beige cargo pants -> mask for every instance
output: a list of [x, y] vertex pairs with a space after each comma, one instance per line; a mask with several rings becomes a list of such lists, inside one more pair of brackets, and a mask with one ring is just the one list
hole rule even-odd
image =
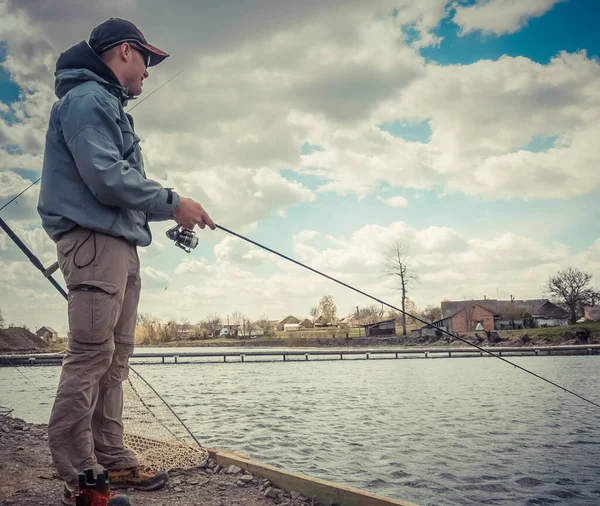
[[139, 260], [135, 246], [124, 240], [78, 227], [61, 238], [57, 244], [59, 265], [68, 286], [68, 314], [70, 333], [67, 351], [49, 424], [49, 444], [53, 460], [60, 478], [76, 487], [78, 473], [90, 467], [97, 473], [104, 468], [112, 470], [137, 466], [135, 455], [123, 446], [123, 426], [122, 422], [123, 400], [122, 382], [128, 378], [128, 361], [133, 352], [134, 334], [141, 285]]

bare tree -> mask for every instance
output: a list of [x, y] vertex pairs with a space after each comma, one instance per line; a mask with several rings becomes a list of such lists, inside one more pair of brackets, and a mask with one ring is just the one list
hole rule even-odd
[[[237, 310], [232, 313], [232, 318], [231, 323], [234, 325], [238, 325], [242, 332], [242, 336], [245, 336], [248, 322], [248, 318], [241, 311]], [[236, 334], [239, 335], [239, 329]]]
[[427, 321], [432, 323], [441, 319], [442, 315], [441, 308], [437, 306], [431, 305], [427, 305], [420, 315]]
[[323, 318], [326, 323], [335, 324], [337, 321], [337, 308], [333, 300], [332, 296], [328, 295], [322, 297], [319, 303], [318, 310], [318, 314], [323, 317]]
[[4, 328], [4, 326], [5, 322], [3, 314], [1, 308], [0, 311], [0, 329]]
[[380, 320], [380, 308], [376, 305], [370, 305], [372, 306], [359, 307], [357, 316], [362, 325], [375, 323]]
[[394, 278], [397, 282], [396, 288], [401, 291], [402, 301], [401, 307], [402, 311], [402, 321], [403, 335], [406, 336], [406, 307], [407, 295], [411, 282], [415, 281], [419, 278], [410, 267], [410, 248], [405, 244], [398, 241], [386, 252], [382, 263], [384, 275]]
[[564, 304], [570, 313], [570, 323], [575, 323], [579, 312], [583, 303], [588, 299], [593, 291], [589, 285], [592, 277], [590, 274], [583, 272], [576, 268], [571, 267], [559, 271], [556, 275], [549, 278], [546, 288], [547, 292], [556, 299]]
[[314, 307], [311, 307], [309, 312], [311, 317], [313, 320], [313, 321], [318, 317], [319, 313], [318, 308], [317, 306], [312, 306]]
[[265, 316], [263, 316], [255, 322], [256, 326], [263, 331], [263, 335], [266, 337], [274, 336], [275, 334], [273, 329], [269, 322], [268, 318]]
[[600, 289], [596, 288], [589, 290], [587, 295], [584, 301], [583, 302], [584, 305], [589, 306], [595, 306], [599, 304], [600, 304]]
[[220, 329], [222, 325], [220, 316], [217, 314], [212, 314], [207, 317], [204, 323], [205, 326], [213, 338]]

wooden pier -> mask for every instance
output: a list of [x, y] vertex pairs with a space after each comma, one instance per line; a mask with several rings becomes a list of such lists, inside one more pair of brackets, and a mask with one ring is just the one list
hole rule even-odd
[[[286, 347], [280, 350], [228, 352], [219, 351], [179, 352], [175, 349], [167, 349], [163, 352], [157, 353], [135, 352], [129, 363], [133, 364], [157, 364], [263, 362], [274, 361], [288, 362], [334, 360], [372, 360], [421, 358], [425, 359], [491, 356], [473, 347], [448, 347], [417, 348], [413, 347], [381, 349], [374, 348], [369, 350], [338, 349], [294, 350]], [[600, 354], [600, 344], [581, 345], [530, 347], [485, 347], [482, 349], [501, 356], [595, 355]], [[18, 355], [0, 355], [0, 367], [21, 366], [61, 365], [64, 354], [22, 354]]]

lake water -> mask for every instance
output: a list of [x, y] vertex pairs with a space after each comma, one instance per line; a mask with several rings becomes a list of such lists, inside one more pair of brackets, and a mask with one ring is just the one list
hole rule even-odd
[[[600, 434], [598, 430], [600, 410], [492, 358], [457, 358], [426, 360], [352, 360], [336, 361], [139, 365], [135, 368], [161, 393], [201, 441], [215, 447], [236, 451], [275, 465], [423, 505], [514, 504], [544, 505], [553, 504], [586, 505], [600, 504]], [[20, 369], [42, 392], [33, 387], [14, 368], [0, 368], [0, 405], [14, 407], [15, 415], [32, 422], [47, 422], [60, 371], [58, 367], [29, 367]], [[599, 402], [600, 358], [595, 356], [568, 356], [560, 357], [512, 357], [512, 361]]]

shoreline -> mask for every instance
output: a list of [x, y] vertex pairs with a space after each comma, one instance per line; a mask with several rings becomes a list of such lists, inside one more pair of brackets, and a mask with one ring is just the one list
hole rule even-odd
[[[362, 490], [288, 471], [248, 459], [244, 456], [225, 451], [209, 449], [210, 458], [203, 466], [191, 469], [177, 469], [169, 472], [169, 481], [164, 488], [149, 492], [128, 490], [123, 492], [129, 499], [132, 506], [152, 506], [201, 504], [205, 506], [271, 506], [277, 504], [281, 506], [321, 506], [334, 503], [343, 506], [418, 506], [409, 502], [377, 495]], [[0, 505], [36, 506], [42, 504], [59, 504], [63, 486], [53, 467], [47, 442], [47, 424], [32, 424], [18, 418], [13, 418], [10, 414], [0, 414], [0, 467], [3, 479], [0, 483]]]
[[[294, 333], [272, 337], [263, 337], [243, 339], [224, 338], [201, 340], [182, 340], [163, 343], [135, 343], [135, 349], [142, 352], [147, 348], [168, 350], [182, 348], [193, 348], [210, 350], [214, 348], [273, 348], [277, 349], [332, 348], [352, 349], [357, 348], [369, 349], [390, 348], [448, 348], [469, 346], [461, 341], [446, 336], [441, 338], [433, 337], [394, 336], [384, 337], [349, 337], [310, 333]], [[473, 331], [459, 336], [477, 346], [493, 348], [506, 347], [519, 347], [524, 348], [587, 345], [600, 344], [600, 322], [590, 322], [589, 323], [558, 327], [503, 331], [498, 331], [493, 338], [488, 336]], [[24, 347], [5, 347], [0, 341], [0, 355], [15, 355], [49, 353], [64, 353], [68, 344], [64, 342], [54, 343], [45, 349]]]

